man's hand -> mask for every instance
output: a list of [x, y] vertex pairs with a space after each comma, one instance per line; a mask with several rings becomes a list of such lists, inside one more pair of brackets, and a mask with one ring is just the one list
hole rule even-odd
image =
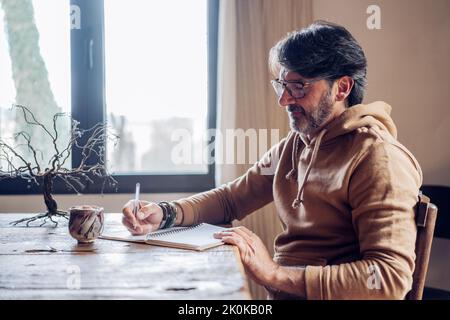
[[261, 285], [268, 285], [270, 286], [274, 279], [279, 266], [279, 265], [274, 262], [268, 251], [259, 237], [247, 228], [240, 226], [241, 227], [231, 228], [214, 234], [215, 237], [221, 239], [226, 243], [235, 245], [238, 247], [243, 265], [248, 275]]
[[158, 229], [161, 223], [163, 216], [163, 212], [160, 206], [155, 203], [146, 201], [139, 201], [139, 205], [138, 210], [136, 217], [133, 213], [134, 200], [129, 200], [125, 205], [122, 210], [123, 213], [122, 222], [133, 235], [140, 235], [148, 233], [154, 231]]

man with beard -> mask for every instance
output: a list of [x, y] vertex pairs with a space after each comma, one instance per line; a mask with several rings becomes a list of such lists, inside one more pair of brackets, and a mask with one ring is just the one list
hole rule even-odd
[[[125, 205], [123, 222], [133, 234], [138, 234], [175, 225], [190, 225], [202, 222], [218, 224], [242, 218], [273, 201], [284, 230], [275, 240], [275, 257], [271, 257], [259, 237], [245, 227], [234, 228], [215, 235], [225, 242], [238, 246], [246, 272], [257, 282], [266, 287], [271, 299], [403, 299], [411, 288], [415, 257], [416, 228], [414, 218], [414, 210], [422, 180], [420, 167], [413, 155], [396, 140], [397, 130], [390, 116], [391, 107], [382, 101], [362, 105], [366, 80], [366, 60], [363, 50], [349, 32], [341, 26], [321, 21], [289, 34], [272, 48], [269, 63], [276, 77], [272, 84], [279, 98], [279, 103], [289, 114], [291, 132], [281, 142], [273, 147], [241, 177], [221, 187], [177, 201], [156, 203], [143, 202], [136, 218], [132, 213], [132, 201]], [[263, 174], [270, 165], [277, 167], [272, 174]]]

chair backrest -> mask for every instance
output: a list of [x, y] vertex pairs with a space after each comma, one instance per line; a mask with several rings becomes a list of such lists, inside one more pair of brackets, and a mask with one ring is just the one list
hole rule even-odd
[[416, 206], [416, 213], [417, 235], [415, 250], [416, 255], [415, 268], [413, 275], [413, 282], [411, 291], [407, 294], [406, 299], [409, 300], [421, 300], [422, 298], [427, 273], [430, 255], [438, 208], [434, 204], [430, 203], [430, 198], [421, 194], [419, 196], [419, 200]]
[[450, 186], [434, 185], [423, 185], [421, 188], [422, 193], [430, 198], [433, 204], [437, 206], [439, 210], [439, 214], [436, 221], [435, 229], [434, 234], [434, 238], [441, 238], [450, 239]]

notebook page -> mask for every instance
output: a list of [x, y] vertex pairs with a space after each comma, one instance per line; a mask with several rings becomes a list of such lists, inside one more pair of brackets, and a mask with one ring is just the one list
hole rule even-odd
[[132, 235], [125, 227], [120, 225], [121, 226], [106, 226], [102, 233], [99, 237], [101, 239], [114, 240], [132, 242], [145, 243], [146, 237], [146, 235]]
[[148, 234], [146, 241], [148, 243], [156, 243], [165, 244], [163, 243], [178, 245], [182, 247], [204, 247], [216, 244], [222, 244], [222, 240], [214, 238], [214, 233], [226, 229], [226, 228], [204, 223], [195, 226], [174, 228], [166, 230], [161, 230]]

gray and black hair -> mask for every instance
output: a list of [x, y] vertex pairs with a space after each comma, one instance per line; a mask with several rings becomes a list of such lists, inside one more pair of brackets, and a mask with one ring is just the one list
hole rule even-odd
[[366, 82], [367, 62], [362, 48], [348, 30], [341, 26], [336, 24], [324, 21], [316, 21], [307, 27], [289, 34], [278, 42], [270, 51], [269, 66], [276, 75], [281, 67], [298, 73], [305, 78], [314, 79], [322, 78], [328, 79], [331, 83], [343, 76], [350, 76], [354, 81], [354, 85], [348, 99], [348, 105], [351, 106], [362, 103], [364, 96]]

